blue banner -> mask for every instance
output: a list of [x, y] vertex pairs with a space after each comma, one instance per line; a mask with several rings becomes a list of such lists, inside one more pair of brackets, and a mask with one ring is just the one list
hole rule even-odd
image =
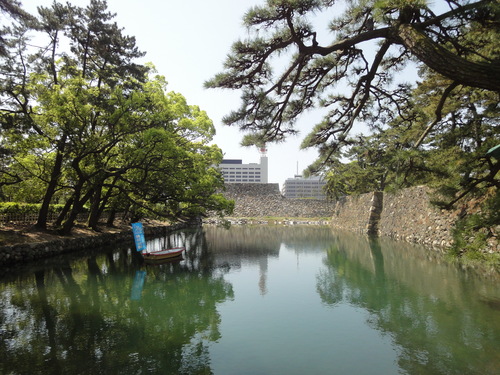
[[143, 229], [142, 223], [137, 222], [139, 223], [132, 223], [132, 227], [136, 248], [136, 250], [140, 252], [146, 250], [146, 242]]

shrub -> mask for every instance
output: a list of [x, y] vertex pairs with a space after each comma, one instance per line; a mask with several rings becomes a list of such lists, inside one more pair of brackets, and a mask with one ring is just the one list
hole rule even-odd
[[[36, 204], [17, 202], [0, 202], [0, 214], [38, 214], [41, 208], [41, 204]], [[55, 205], [50, 205], [49, 210], [50, 213], [57, 213], [61, 211], [64, 205], [57, 204]]]

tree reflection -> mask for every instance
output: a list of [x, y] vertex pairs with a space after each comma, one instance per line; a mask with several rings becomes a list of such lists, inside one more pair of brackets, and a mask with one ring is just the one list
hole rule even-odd
[[[397, 243], [398, 248], [394, 248], [394, 243], [381, 244], [381, 240], [342, 235], [328, 250], [324, 268], [317, 276], [317, 290], [324, 303], [334, 306], [340, 303], [347, 303], [362, 308], [369, 313], [368, 324], [384, 334], [390, 334], [394, 342], [401, 350], [399, 357], [399, 366], [410, 374], [495, 374], [500, 364], [500, 357], [497, 351], [500, 331], [498, 313], [481, 302], [478, 296], [468, 295], [481, 288], [467, 286], [477, 281], [469, 275], [465, 275], [450, 265], [437, 262], [419, 262], [426, 252], [422, 248], [413, 253], [411, 245]], [[413, 259], [398, 261], [398, 257], [408, 257]], [[457, 329], [456, 320], [461, 321], [461, 328]], [[483, 283], [482, 288], [488, 288], [488, 283]]]
[[[101, 374], [117, 373], [130, 374], [151, 373], [174, 374], [211, 374], [206, 340], [218, 340], [220, 318], [216, 309], [217, 304], [233, 297], [232, 286], [223, 280], [224, 273], [212, 265], [202, 237], [198, 231], [185, 235], [184, 239], [190, 250], [185, 261], [148, 267], [137, 265], [132, 253], [126, 248], [100, 255], [94, 254], [79, 260], [38, 271], [2, 285], [0, 291], [0, 374]], [[134, 301], [130, 297], [135, 272], [140, 269], [147, 273], [141, 299]]]

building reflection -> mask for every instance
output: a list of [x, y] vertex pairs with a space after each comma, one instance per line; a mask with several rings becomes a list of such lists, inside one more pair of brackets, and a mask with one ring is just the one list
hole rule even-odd
[[242, 263], [257, 265], [259, 269], [259, 276], [258, 287], [262, 295], [267, 294], [267, 275], [269, 259], [278, 258], [283, 244], [289, 250], [299, 253], [313, 251], [324, 251], [324, 242], [332, 239], [332, 233], [329, 227], [317, 226], [270, 226], [264, 225], [258, 226], [236, 225], [229, 228], [207, 225], [204, 229], [204, 234], [209, 247], [208, 251], [216, 256], [215, 265], [219, 267], [229, 267], [238, 269], [242, 267]]

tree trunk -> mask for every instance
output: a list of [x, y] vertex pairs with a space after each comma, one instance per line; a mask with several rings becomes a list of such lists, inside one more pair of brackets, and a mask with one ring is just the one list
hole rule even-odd
[[42, 204], [39, 212], [37, 221], [35, 227], [45, 230], [47, 227], [47, 219], [51, 202], [55, 192], [61, 174], [64, 152], [66, 145], [67, 135], [64, 135], [58, 143], [57, 152], [53, 169], [52, 170], [50, 180], [46, 190]]
[[116, 211], [115, 209], [111, 209], [109, 213], [109, 214], [106, 225], [108, 227], [112, 227], [114, 226], [114, 222], [116, 215]]
[[62, 235], [66, 235], [70, 234], [78, 215], [82, 210], [85, 203], [89, 200], [93, 193], [93, 189], [91, 189], [80, 199], [82, 187], [80, 185], [75, 191], [74, 200], [73, 205], [68, 217], [64, 222], [62, 226]]
[[[96, 229], [98, 224], [98, 221], [102, 215], [111, 196], [114, 188], [110, 186], [103, 198], [102, 196], [101, 198], [103, 185], [104, 181], [103, 181], [100, 186], [95, 190], [99, 192], [98, 193], [99, 199], [93, 201], [93, 202], [89, 219], [89, 227]], [[109, 185], [114, 186], [119, 177], [115, 176], [113, 182]], [[110, 225], [107, 226], [112, 226], [112, 221]]]
[[74, 199], [74, 198], [72, 195], [66, 202], [62, 210], [59, 214], [58, 217], [54, 223], [55, 228], [56, 227], [59, 227], [62, 223], [69, 212], [73, 203]]
[[403, 45], [407, 47], [418, 59], [430, 68], [444, 76], [462, 85], [500, 92], [500, 63], [496, 62], [475, 62], [467, 60], [451, 52], [434, 41], [410, 24], [401, 24], [398, 29], [398, 36]]
[[88, 226], [94, 230], [98, 230], [98, 223], [100, 215], [100, 205], [102, 189], [102, 185], [99, 185], [95, 190], [93, 195], [92, 195], [90, 212], [88, 220]]

